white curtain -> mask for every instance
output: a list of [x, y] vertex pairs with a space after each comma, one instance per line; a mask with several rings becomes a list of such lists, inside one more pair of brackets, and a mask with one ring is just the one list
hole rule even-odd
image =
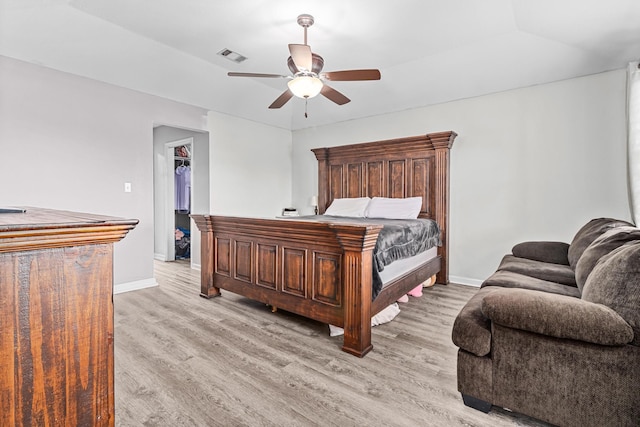
[[640, 226], [640, 71], [638, 62], [631, 62], [628, 68], [628, 106], [627, 110], [628, 132], [628, 163], [629, 185], [629, 194], [632, 218], [636, 226]]

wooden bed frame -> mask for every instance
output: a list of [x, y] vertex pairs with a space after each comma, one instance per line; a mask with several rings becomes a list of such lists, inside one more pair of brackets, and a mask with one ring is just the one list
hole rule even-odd
[[422, 196], [423, 204], [419, 217], [434, 219], [440, 225], [443, 245], [438, 248], [438, 256], [417, 267], [386, 285], [372, 302], [372, 255], [381, 225], [359, 225], [297, 221], [293, 219], [265, 219], [230, 217], [210, 215], [192, 215], [201, 234], [201, 296], [208, 298], [219, 296], [222, 289], [319, 321], [344, 328], [343, 351], [362, 357], [371, 350], [371, 318], [420, 283], [437, 274], [437, 283], [448, 284], [448, 262], [449, 151], [456, 136], [456, 132], [448, 131], [412, 137], [312, 150], [318, 161], [318, 194], [319, 212], [323, 213], [335, 198], [352, 197], [403, 197]]

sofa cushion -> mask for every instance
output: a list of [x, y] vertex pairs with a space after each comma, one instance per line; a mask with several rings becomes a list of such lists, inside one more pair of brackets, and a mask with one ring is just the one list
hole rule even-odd
[[452, 331], [452, 340], [458, 347], [477, 356], [484, 356], [490, 353], [491, 347], [491, 328], [489, 320], [483, 315], [481, 309], [483, 300], [485, 296], [499, 289], [500, 288], [486, 288], [479, 291], [467, 302], [455, 319]]
[[503, 257], [497, 271], [509, 271], [551, 282], [559, 283], [565, 285], [576, 286], [575, 278], [575, 274], [571, 266], [544, 262], [518, 257], [511, 255], [507, 255]]
[[623, 245], [629, 242], [640, 240], [640, 229], [636, 227], [623, 226], [614, 228], [607, 231], [594, 240], [585, 250], [575, 266], [575, 270], [576, 284], [581, 291], [588, 276], [598, 261], [602, 256]]
[[509, 271], [497, 271], [482, 283], [481, 287], [494, 287], [517, 288], [534, 290], [580, 298], [580, 291], [574, 286], [566, 285], [547, 281], [532, 277]]
[[512, 254], [517, 257], [550, 263], [565, 265], [569, 265], [568, 258], [568, 254], [569, 244], [564, 242], [544, 241], [530, 241], [517, 244], [512, 249]]
[[632, 226], [634, 225], [625, 221], [608, 218], [598, 218], [590, 221], [586, 224], [577, 232], [572, 241], [568, 250], [568, 262], [574, 270], [579, 259], [588, 246], [598, 237], [609, 229], [622, 226]]
[[605, 305], [613, 309], [632, 327], [634, 334], [633, 345], [640, 345], [640, 242], [632, 242], [624, 245], [603, 256], [598, 262], [587, 279], [582, 292], [582, 299], [588, 301]]

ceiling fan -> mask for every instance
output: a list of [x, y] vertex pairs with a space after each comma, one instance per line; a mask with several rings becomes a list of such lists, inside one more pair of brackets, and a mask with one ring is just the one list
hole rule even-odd
[[293, 72], [291, 76], [275, 74], [228, 72], [228, 76], [237, 77], [280, 78], [289, 78], [287, 90], [280, 95], [268, 108], [273, 109], [280, 108], [294, 96], [307, 100], [320, 94], [339, 105], [347, 104], [351, 100], [338, 91], [329, 86], [325, 81], [352, 81], [381, 80], [380, 70], [374, 69], [365, 69], [322, 72], [325, 60], [319, 55], [312, 52], [310, 47], [307, 43], [307, 30], [314, 22], [314, 17], [306, 13], [298, 16], [297, 23], [304, 28], [304, 44], [288, 44], [290, 55], [287, 61], [288, 68]]

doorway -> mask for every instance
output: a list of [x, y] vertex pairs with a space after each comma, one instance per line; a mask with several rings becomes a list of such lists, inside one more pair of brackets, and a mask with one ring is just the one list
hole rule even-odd
[[167, 193], [165, 209], [166, 226], [165, 235], [167, 239], [167, 261], [172, 261], [178, 259], [190, 259], [191, 221], [189, 216], [191, 212], [192, 191], [191, 178], [193, 173], [191, 164], [192, 158], [193, 137], [165, 143], [167, 167]]
[[[190, 214], [209, 214], [209, 133], [166, 126], [156, 126], [154, 130], [154, 258], [161, 261], [173, 261], [177, 259], [189, 259], [192, 268], [200, 269], [200, 236]], [[190, 180], [185, 183], [185, 172], [188, 172]]]

